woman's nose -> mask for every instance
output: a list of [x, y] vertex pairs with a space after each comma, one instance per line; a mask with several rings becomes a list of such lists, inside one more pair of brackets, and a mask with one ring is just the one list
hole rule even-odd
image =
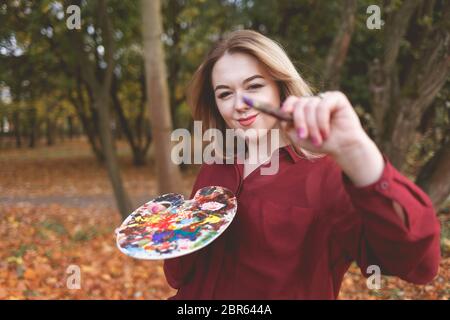
[[235, 110], [242, 113], [248, 111], [250, 107], [244, 103], [243, 99], [241, 94], [236, 94], [236, 97], [234, 103], [235, 104], [234, 106]]

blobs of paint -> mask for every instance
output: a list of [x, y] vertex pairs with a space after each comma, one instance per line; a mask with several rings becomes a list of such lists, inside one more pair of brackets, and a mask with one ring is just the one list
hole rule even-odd
[[151, 208], [149, 208], [150, 210], [153, 214], [156, 213], [161, 212], [167, 209], [166, 206], [163, 205], [156, 202], [157, 203], [152, 203]]
[[217, 216], [213, 215], [211, 215], [207, 217], [200, 223], [203, 224], [215, 224], [220, 222], [221, 220], [221, 218]]
[[216, 201], [212, 201], [204, 203], [201, 205], [201, 209], [204, 210], [212, 211], [216, 211], [224, 207], [225, 205], [224, 203], [214, 202]]
[[198, 248], [204, 246], [216, 238], [231, 222], [236, 212], [236, 198], [232, 192], [222, 187], [211, 186], [199, 189], [193, 199], [185, 201], [181, 195], [169, 194], [161, 196], [139, 208], [126, 219], [121, 227], [117, 229], [117, 243], [122, 252], [135, 258], [150, 259], [162, 259], [179, 256], [194, 251]]
[[161, 243], [166, 241], [170, 239], [173, 235], [173, 231], [164, 231], [160, 232], [155, 232], [152, 237], [152, 241], [155, 243]]

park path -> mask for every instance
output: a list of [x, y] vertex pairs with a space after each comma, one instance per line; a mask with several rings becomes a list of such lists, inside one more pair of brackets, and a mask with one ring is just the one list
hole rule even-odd
[[[0, 196], [0, 205], [14, 205], [24, 203], [40, 206], [45, 206], [53, 204], [56, 204], [64, 206], [81, 208], [93, 206], [111, 208], [115, 209], [115, 201], [113, 196], [103, 195], [98, 195], [92, 196], [86, 195], [74, 196], [62, 195], [28, 196]], [[138, 195], [133, 197], [132, 198], [133, 209], [139, 206], [155, 197], [155, 195]]]

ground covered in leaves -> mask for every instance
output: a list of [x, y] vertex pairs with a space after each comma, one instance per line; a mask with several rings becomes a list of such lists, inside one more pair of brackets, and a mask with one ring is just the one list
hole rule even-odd
[[[82, 139], [50, 147], [39, 147], [33, 150], [0, 150], [0, 260], [0, 299], [166, 299], [176, 292], [167, 285], [160, 262], [140, 261], [123, 256], [115, 247], [114, 229], [120, 224], [121, 219], [115, 207], [105, 170], [90, 154], [89, 146]], [[443, 256], [439, 274], [431, 284], [422, 286], [412, 285], [393, 277], [383, 277], [381, 290], [369, 290], [357, 267], [353, 265], [344, 278], [340, 299], [448, 299], [450, 295], [450, 218], [448, 214], [441, 214]], [[151, 163], [141, 168], [133, 167], [126, 146], [119, 145], [119, 152], [126, 188], [132, 196], [135, 206], [140, 204], [156, 195]], [[68, 281], [73, 271], [70, 266], [78, 266], [81, 272], [80, 289], [68, 289]], [[189, 193], [194, 175], [187, 172], [184, 183], [185, 193]]]

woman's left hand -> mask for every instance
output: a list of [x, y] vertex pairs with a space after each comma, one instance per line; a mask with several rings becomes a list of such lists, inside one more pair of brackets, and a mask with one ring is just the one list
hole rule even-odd
[[282, 103], [282, 110], [292, 114], [294, 119], [293, 125], [282, 121], [281, 126], [287, 133], [292, 141], [297, 146], [312, 152], [330, 154], [338, 163], [356, 185], [366, 185], [377, 180], [385, 166], [381, 153], [363, 129], [358, 116], [346, 96], [342, 92], [334, 91], [324, 93], [319, 96], [304, 97], [290, 96]]

